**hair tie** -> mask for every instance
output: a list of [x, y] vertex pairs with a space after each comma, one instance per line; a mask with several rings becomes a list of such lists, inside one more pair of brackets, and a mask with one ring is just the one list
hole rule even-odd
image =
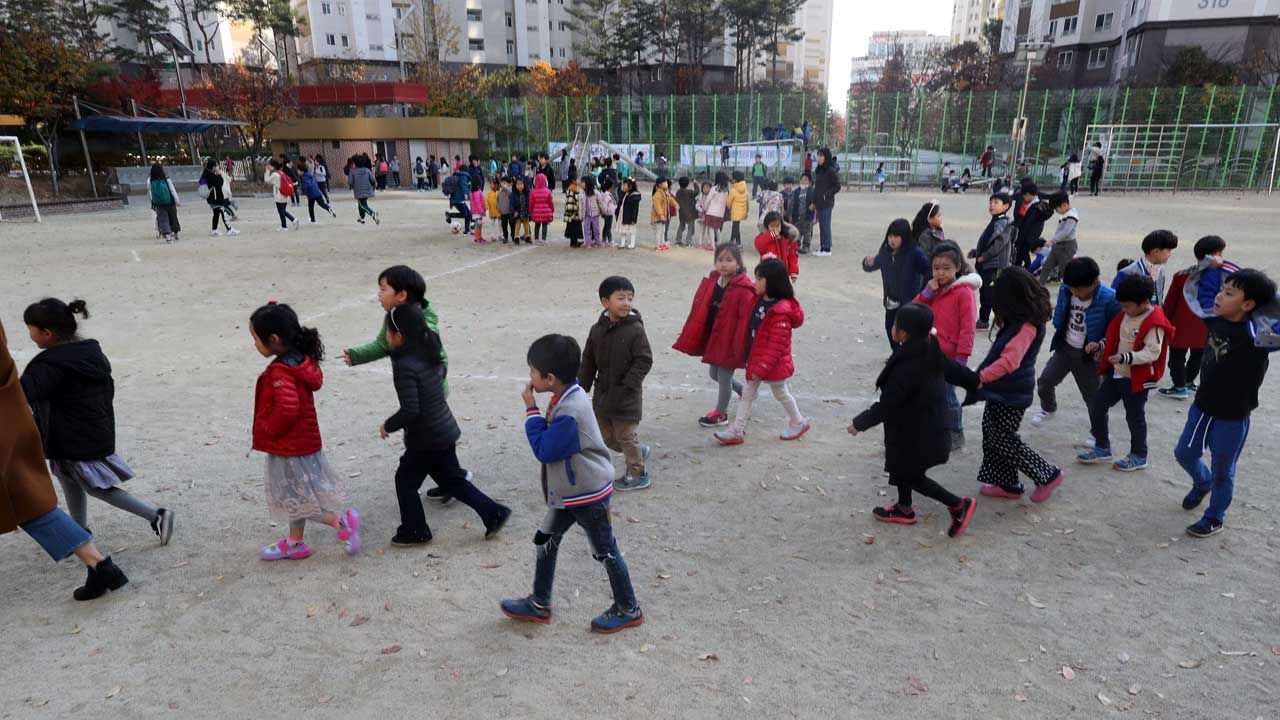
[[274, 306], [278, 304], [278, 301], [275, 299], [268, 299], [266, 304], [270, 306]]

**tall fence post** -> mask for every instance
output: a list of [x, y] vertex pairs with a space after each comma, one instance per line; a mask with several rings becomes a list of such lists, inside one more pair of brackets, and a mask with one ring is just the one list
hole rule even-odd
[[[1233, 127], [1231, 131], [1225, 159], [1226, 165], [1225, 172], [1221, 173], [1219, 185], [1220, 188], [1225, 187], [1228, 177], [1234, 170], [1233, 164], [1230, 162], [1231, 156], [1235, 151], [1235, 141], [1237, 133], [1237, 128]], [[1240, 86], [1236, 111], [1232, 123], [1238, 125], [1240, 122], [1240, 117], [1243, 107], [1245, 95], [1247, 94], [1248, 86]]]
[[[828, 126], [828, 117], [830, 113], [829, 106], [829, 99], [825, 93], [823, 96], [823, 111], [822, 113], [823, 127], [822, 131], [823, 135], [823, 141], [822, 146], [829, 147]], [[847, 131], [847, 118], [846, 116], [846, 133]]]
[[674, 128], [675, 116], [674, 95], [669, 95], [668, 112], [668, 146], [667, 155], [674, 155]]
[[966, 109], [964, 130], [962, 140], [962, 149], [961, 153], [963, 157], [967, 158], [968, 154], [967, 149], [970, 138], [970, 124], [973, 99], [973, 92], [971, 88], [968, 92], [968, 97]]
[[943, 108], [938, 140], [938, 156], [937, 160], [938, 172], [940, 172], [940, 166], [944, 156], [945, 146], [945, 136], [947, 125], [947, 118], [950, 101], [950, 93], [944, 90], [943, 97]]
[[734, 117], [734, 135], [733, 140], [735, 143], [740, 142], [740, 127], [739, 123], [740, 105], [741, 96], [739, 92], [735, 94]]
[[1064, 151], [1068, 151], [1068, 158], [1072, 152], [1074, 152], [1072, 141], [1072, 124], [1076, 92], [1075, 88], [1072, 87], [1069, 98], [1069, 102], [1065, 125]]
[[1043, 91], [1042, 112], [1040, 117], [1037, 138], [1037, 143], [1035, 157], [1037, 162], [1039, 162], [1044, 134], [1044, 129], [1047, 113], [1047, 108], [1050, 91], [1047, 89]]
[[611, 96], [607, 95], [605, 97], [605, 122], [606, 126], [605, 133], [605, 141], [612, 144], [613, 140], [611, 125], [611, 119], [612, 115], [611, 106]]
[[550, 154], [551, 130], [549, 116], [549, 99], [544, 94], [543, 99], [544, 121], [544, 131], [547, 147], [546, 153]]
[[[1266, 127], [1261, 129], [1259, 140], [1255, 148], [1254, 156], [1251, 165], [1250, 173], [1247, 187], [1252, 188], [1255, 182], [1257, 165], [1260, 152], [1266, 132]], [[1269, 122], [1270, 114], [1276, 86], [1272, 84], [1269, 89], [1265, 108], [1262, 120], [1264, 123]], [[1280, 132], [1279, 128], [1276, 132]]]
[[[1196, 183], [1198, 179], [1198, 173], [1200, 162], [1207, 136], [1208, 128], [1202, 128], [1201, 137], [1193, 170], [1193, 175], [1191, 185], [1191, 189], [1196, 189]], [[1216, 94], [1217, 85], [1210, 86], [1210, 94], [1205, 116], [1203, 123], [1207, 124], [1211, 121], [1211, 117]]]
[[[983, 148], [990, 144], [990, 138], [994, 131], [996, 110], [998, 103], [999, 92], [997, 90], [992, 92], [992, 105], [988, 128], [981, 144]], [[1010, 157], [1011, 161], [1016, 162], [1016, 158]], [[1013, 168], [1009, 168], [1011, 176], [1013, 173]]]

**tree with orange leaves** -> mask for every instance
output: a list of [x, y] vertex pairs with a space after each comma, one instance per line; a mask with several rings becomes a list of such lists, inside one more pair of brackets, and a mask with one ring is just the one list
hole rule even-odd
[[566, 96], [571, 97], [598, 96], [601, 91], [600, 86], [593, 82], [576, 62], [571, 62], [563, 68], [556, 69], [544, 60], [533, 65], [530, 70], [530, 86], [535, 94], [547, 97], [557, 97]]

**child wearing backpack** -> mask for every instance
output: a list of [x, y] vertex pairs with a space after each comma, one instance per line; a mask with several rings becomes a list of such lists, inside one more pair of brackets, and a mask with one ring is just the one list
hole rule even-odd
[[177, 241], [181, 227], [176, 210], [180, 203], [179, 197], [173, 185], [172, 181], [168, 179], [161, 163], [154, 163], [151, 168], [149, 186], [149, 197], [151, 206], [156, 215], [158, 232], [166, 242], [171, 243]]
[[269, 165], [265, 181], [272, 187], [273, 197], [279, 217], [281, 226], [278, 231], [288, 231], [290, 222], [295, 230], [299, 228], [297, 221], [288, 211], [288, 205], [296, 190], [292, 180], [283, 171], [283, 167], [279, 159], [273, 158], [269, 161]]

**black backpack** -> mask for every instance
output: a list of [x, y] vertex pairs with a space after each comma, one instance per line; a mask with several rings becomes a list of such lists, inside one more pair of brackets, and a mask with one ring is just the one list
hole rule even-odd
[[451, 175], [446, 177], [441, 184], [441, 189], [443, 194], [451, 196], [457, 189], [458, 181], [456, 175]]

